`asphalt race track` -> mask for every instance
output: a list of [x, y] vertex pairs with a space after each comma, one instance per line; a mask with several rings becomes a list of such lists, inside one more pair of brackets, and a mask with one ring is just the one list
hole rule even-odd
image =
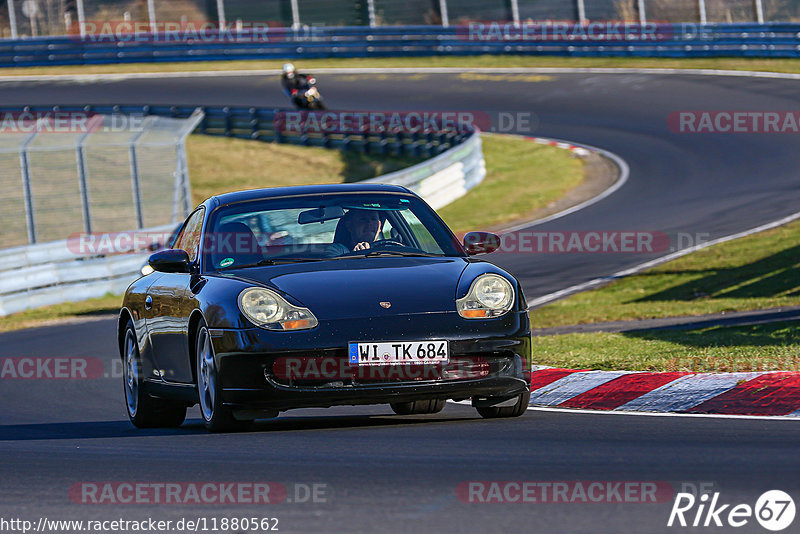
[[[393, 416], [388, 406], [292, 411], [245, 434], [211, 435], [204, 433], [195, 411], [178, 431], [135, 431], [126, 419], [112, 319], [0, 334], [1, 356], [81, 356], [101, 359], [104, 374], [88, 380], [0, 380], [0, 517], [67, 519], [170, 519], [206, 517], [277, 517], [282, 532], [673, 532], [685, 529], [666, 527], [673, 496], [658, 503], [470, 503], [457, 488], [470, 481], [609, 481], [668, 482], [678, 492], [684, 484], [711, 484], [723, 503], [754, 505], [761, 492], [776, 488], [797, 495], [800, 485], [796, 423], [784, 420], [660, 417], [530, 411], [520, 420], [483, 421], [470, 407], [451, 404], [437, 416]], [[537, 81], [500, 75], [468, 79], [452, 74], [354, 76], [347, 74], [321, 76], [321, 89], [331, 107], [352, 110], [468, 110], [496, 116], [503, 112], [534, 112], [538, 118], [537, 127], [515, 133], [567, 139], [607, 149], [626, 159], [631, 171], [629, 182], [613, 195], [582, 211], [537, 227], [535, 231], [661, 231], [675, 239], [679, 232], [709, 240], [755, 227], [800, 211], [799, 152], [792, 134], [672, 134], [666, 125], [670, 112], [694, 110], [784, 111], [798, 109], [797, 81], [759, 78], [650, 74], [553, 74]], [[0, 100], [6, 106], [32, 104], [219, 104], [285, 107], [275, 77], [227, 76], [93, 82], [17, 82], [0, 84]], [[271, 505], [96, 505], [82, 503], [69, 489], [84, 482], [280, 482], [289, 490], [288, 502]], [[520, 278], [530, 299], [641, 263], [661, 254], [509, 254], [492, 258]], [[325, 493], [314, 502], [303, 502], [304, 486], [318, 483]], [[739, 532], [764, 532], [753, 519]]]

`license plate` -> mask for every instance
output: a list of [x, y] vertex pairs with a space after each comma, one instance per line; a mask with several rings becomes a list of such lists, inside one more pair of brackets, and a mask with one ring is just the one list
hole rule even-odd
[[445, 363], [449, 362], [449, 349], [447, 341], [419, 341], [417, 342], [388, 342], [366, 343], [349, 343], [349, 364], [354, 365], [405, 365]]

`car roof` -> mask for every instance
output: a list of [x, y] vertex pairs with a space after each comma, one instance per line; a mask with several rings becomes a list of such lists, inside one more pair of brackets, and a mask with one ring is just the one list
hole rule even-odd
[[203, 203], [219, 206], [231, 203], [268, 198], [273, 198], [304, 195], [331, 194], [340, 193], [393, 193], [414, 194], [405, 187], [395, 185], [370, 183], [366, 184], [354, 184], [328, 184], [282, 187], [246, 190], [227, 193], [212, 197]]

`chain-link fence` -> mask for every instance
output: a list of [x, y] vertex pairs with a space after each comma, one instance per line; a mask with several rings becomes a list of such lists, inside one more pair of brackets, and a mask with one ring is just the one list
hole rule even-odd
[[202, 119], [201, 111], [187, 120], [153, 116], [93, 115], [88, 113], [56, 112], [42, 115], [23, 113], [1, 113], [0, 124], [0, 208], [4, 229], [0, 236], [0, 249], [22, 245], [66, 239], [75, 234], [97, 232], [115, 232], [160, 226], [182, 220], [190, 208], [188, 173], [184, 140]]
[[81, 20], [99, 33], [101, 24], [108, 23], [117, 28], [121, 23], [140, 24], [155, 31], [163, 31], [175, 24], [219, 24], [228, 27], [257, 23], [273, 27], [334, 26], [437, 25], [456, 25], [479, 21], [501, 21], [526, 22], [555, 21], [586, 22], [597, 21], [674, 22], [800, 22], [800, 0], [260, 0], [256, 2], [249, 0], [6, 0], [4, 9], [0, 8], [0, 37], [12, 38], [72, 34], [80, 34]]

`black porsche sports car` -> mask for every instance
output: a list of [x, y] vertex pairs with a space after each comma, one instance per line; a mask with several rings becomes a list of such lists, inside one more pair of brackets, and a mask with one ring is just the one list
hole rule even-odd
[[230, 193], [207, 199], [186, 219], [171, 249], [159, 251], [148, 259], [153, 272], [133, 282], [125, 294], [118, 325], [119, 348], [123, 362], [125, 399], [130, 419], [136, 427], [178, 426], [184, 421], [187, 408], [199, 403], [206, 427], [211, 431], [240, 429], [259, 418], [271, 418], [291, 408], [388, 403], [397, 414], [437, 413], [448, 399], [469, 400], [483, 417], [514, 417], [525, 412], [530, 396], [530, 328], [525, 299], [518, 281], [503, 269], [471, 256], [494, 251], [500, 246], [497, 235], [472, 231], [461, 244], [440, 218], [420, 197], [399, 186], [349, 184], [265, 189]]

